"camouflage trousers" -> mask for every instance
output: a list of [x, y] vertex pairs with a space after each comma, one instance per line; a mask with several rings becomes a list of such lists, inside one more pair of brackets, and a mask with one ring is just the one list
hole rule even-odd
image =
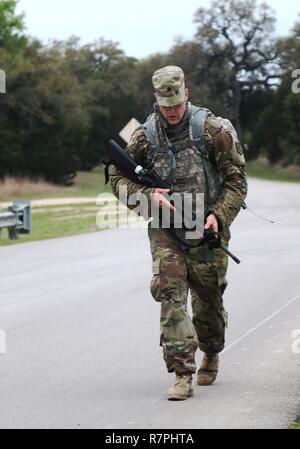
[[[224, 334], [227, 323], [227, 314], [224, 308], [222, 296], [227, 285], [226, 276], [228, 261], [228, 256], [220, 249], [212, 250], [214, 261], [207, 261], [207, 257], [187, 253], [181, 249], [176, 241], [169, 235], [167, 230], [159, 229], [153, 229], [149, 227], [148, 232], [152, 257], [152, 266], [153, 276], [150, 287], [151, 294], [156, 301], [161, 303], [160, 330], [160, 340], [168, 372], [175, 372], [179, 374], [196, 371], [195, 358], [195, 353], [198, 347], [205, 353], [218, 353], [223, 350], [225, 342]], [[187, 308], [187, 302], [189, 290], [191, 295], [192, 315], [191, 320]]]

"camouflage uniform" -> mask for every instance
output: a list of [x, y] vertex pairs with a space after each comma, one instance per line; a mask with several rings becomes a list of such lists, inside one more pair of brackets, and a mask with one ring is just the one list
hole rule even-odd
[[[153, 262], [152, 270], [153, 274], [150, 289], [155, 300], [161, 303], [160, 331], [164, 357], [168, 371], [179, 375], [196, 372], [195, 353], [198, 347], [207, 354], [220, 353], [224, 347], [224, 335], [227, 322], [227, 314], [224, 308], [222, 296], [227, 284], [226, 277], [228, 262], [227, 256], [221, 249], [209, 250], [205, 245], [185, 251], [166, 229], [155, 229], [148, 225], [148, 233]], [[244, 168], [245, 162], [241, 147], [237, 146], [229, 132], [224, 129], [220, 120], [211, 114], [206, 119], [204, 130], [205, 143], [223, 178], [223, 189], [214, 205], [206, 205], [206, 215], [213, 213], [218, 218], [223, 244], [227, 245], [230, 238], [229, 227], [239, 211], [246, 195], [247, 185]], [[188, 104], [185, 117], [177, 127], [169, 127], [157, 109], [153, 117], [156, 123], [156, 133], [160, 145], [164, 145], [166, 138], [172, 145], [181, 144], [182, 150], [175, 154], [177, 167], [172, 191], [182, 193], [186, 192], [207, 194], [202, 158], [197, 149], [191, 145], [189, 119], [190, 104]], [[170, 170], [168, 157], [151, 155], [143, 127], [135, 131], [126, 150], [131, 157], [145, 167], [153, 168], [164, 179]], [[147, 195], [150, 201], [155, 189], [140, 186], [124, 177], [114, 166], [111, 175], [111, 183], [114, 194], [118, 197], [118, 190], [121, 185], [127, 185], [128, 194], [142, 192]], [[192, 320], [187, 311], [187, 299], [189, 290], [191, 294], [193, 315]], [[175, 90], [171, 95], [182, 95], [182, 90]]]

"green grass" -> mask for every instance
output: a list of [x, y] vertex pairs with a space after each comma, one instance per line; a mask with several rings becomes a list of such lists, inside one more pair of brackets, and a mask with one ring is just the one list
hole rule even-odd
[[7, 230], [2, 230], [0, 241], [0, 246], [18, 244], [33, 241], [42, 240], [79, 234], [99, 231], [96, 222], [96, 215], [100, 208], [95, 205], [95, 198], [102, 193], [111, 193], [111, 188], [109, 184], [105, 186], [104, 174], [104, 170], [101, 165], [90, 172], [79, 172], [76, 177], [73, 186], [69, 187], [55, 186], [41, 182], [36, 184], [23, 180], [9, 180], [0, 187], [0, 201], [8, 202], [20, 199], [26, 199], [30, 200], [81, 197], [91, 197], [91, 203], [72, 205], [32, 208], [32, 233], [29, 235], [20, 235], [18, 240], [9, 240]]
[[275, 166], [269, 164], [264, 161], [257, 160], [247, 162], [246, 169], [247, 175], [253, 177], [261, 179], [273, 181], [290, 182], [300, 182], [300, 166], [291, 166], [287, 167]]
[[296, 429], [300, 430], [300, 421], [299, 421], [292, 423], [289, 427], [289, 429]]
[[111, 191], [110, 182], [105, 186], [105, 179], [104, 170], [102, 166], [100, 167], [96, 167], [93, 171], [89, 172], [79, 172], [75, 179], [74, 186], [70, 187], [65, 190], [67, 196], [96, 196], [102, 193], [110, 193]]
[[[95, 202], [86, 204], [41, 207], [32, 209], [32, 232], [28, 235], [19, 235], [18, 240], [11, 240], [9, 239], [7, 230], [2, 230], [2, 234], [0, 240], [0, 246], [5, 246], [18, 244], [41, 240], [56, 238], [101, 231], [96, 222], [97, 214], [103, 207], [97, 206]], [[137, 217], [133, 212], [129, 213], [123, 205], [123, 209], [128, 216], [137, 219]], [[119, 214], [117, 209], [117, 215], [122, 222], [123, 213]]]
[[0, 201], [7, 202], [20, 199], [31, 199], [29, 200], [42, 199], [69, 198], [75, 197], [80, 199], [86, 197], [90, 198], [90, 202], [75, 205], [47, 206], [32, 207], [32, 231], [30, 235], [19, 235], [19, 239], [15, 240], [9, 240], [7, 230], [2, 230], [0, 241], [0, 246], [11, 245], [74, 235], [93, 232], [100, 232], [96, 222], [96, 217], [101, 207], [96, 205], [96, 199], [99, 194], [104, 193], [111, 193], [111, 188], [109, 184], [105, 186], [103, 167], [98, 167], [90, 172], [79, 172], [72, 187], [68, 187], [52, 186], [42, 182], [36, 184], [23, 180], [7, 180], [2, 187], [0, 185]]
[[[18, 240], [9, 240], [7, 230], [3, 230], [0, 242], [0, 246], [9, 245], [28, 242], [32, 241], [43, 240], [59, 237], [69, 236], [84, 233], [95, 232], [99, 230], [96, 224], [96, 220], [97, 208], [94, 203], [89, 204], [55, 207], [47, 207], [38, 210], [32, 209], [32, 233], [29, 235], [20, 235]], [[91, 210], [92, 206], [96, 210]]]

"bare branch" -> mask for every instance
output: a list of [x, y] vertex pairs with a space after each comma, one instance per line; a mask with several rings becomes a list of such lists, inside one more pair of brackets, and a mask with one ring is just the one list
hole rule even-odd
[[239, 84], [242, 87], [253, 87], [257, 85], [264, 85], [265, 87], [278, 86], [278, 83], [274, 83], [270, 84], [267, 82], [271, 79], [281, 79], [281, 76], [277, 74], [275, 75], [268, 75], [265, 79], [261, 80], [256, 79], [251, 81], [240, 81]]
[[275, 60], [278, 58], [278, 54], [277, 50], [273, 56], [266, 56], [262, 51], [257, 48], [254, 49], [250, 50], [249, 55], [253, 54], [257, 54], [261, 56], [265, 61], [270, 62]]
[[222, 29], [222, 35], [226, 38], [229, 43], [231, 50], [231, 58], [234, 65], [237, 66], [238, 64], [234, 55], [236, 54], [236, 47], [233, 42], [233, 41], [230, 37], [228, 33], [228, 27], [225, 27], [225, 25]]

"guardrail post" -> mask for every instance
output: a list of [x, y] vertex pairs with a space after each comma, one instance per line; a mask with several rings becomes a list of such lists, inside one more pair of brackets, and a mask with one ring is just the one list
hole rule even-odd
[[28, 201], [18, 201], [13, 203], [11, 207], [9, 207], [8, 212], [0, 212], [0, 238], [1, 236], [1, 230], [7, 228], [8, 230], [9, 238], [13, 240], [17, 239], [19, 234], [31, 234], [31, 203]]

